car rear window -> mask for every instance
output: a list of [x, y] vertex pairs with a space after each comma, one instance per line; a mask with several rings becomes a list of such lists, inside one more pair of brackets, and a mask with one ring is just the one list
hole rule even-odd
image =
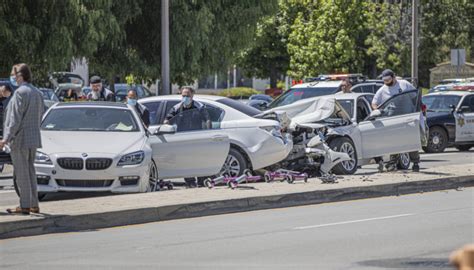
[[252, 117], [261, 113], [259, 110], [241, 102], [231, 99], [227, 98], [224, 98], [216, 100], [216, 102], [223, 104], [239, 111], [247, 115]]
[[269, 104], [269, 108], [273, 108], [291, 104], [295, 102], [300, 100], [319, 96], [330, 95], [335, 93], [340, 89], [337, 87], [323, 87], [313, 88], [307, 87], [309, 88], [294, 88], [290, 89], [284, 93], [271, 103]]

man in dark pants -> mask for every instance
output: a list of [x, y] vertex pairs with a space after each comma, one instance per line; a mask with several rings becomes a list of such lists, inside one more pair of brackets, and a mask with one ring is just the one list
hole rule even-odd
[[137, 94], [135, 90], [131, 89], [129, 89], [127, 95], [127, 104], [128, 104], [134, 107], [140, 116], [146, 128], [148, 128], [150, 124], [150, 115], [148, 109], [144, 106], [137, 102]]
[[[372, 101], [372, 108], [375, 110], [387, 100], [392, 97], [405, 91], [416, 90], [416, 88], [406, 80], [397, 80], [393, 71], [389, 69], [385, 69], [381, 74], [384, 84], [376, 93]], [[411, 161], [414, 163], [412, 169], [415, 173], [419, 171], [420, 156], [418, 151], [414, 151], [409, 153]], [[391, 160], [387, 167], [387, 170], [392, 170], [396, 169], [396, 162], [398, 159], [396, 155], [391, 156]], [[376, 162], [379, 162], [379, 171], [381, 170], [380, 166], [381, 158], [376, 158]], [[383, 171], [383, 164], [382, 169]]]
[[0, 141], [0, 149], [8, 144], [11, 149], [11, 156], [16, 176], [16, 182], [18, 187], [20, 198], [20, 206], [13, 209], [7, 209], [7, 212], [13, 214], [22, 214], [39, 213], [36, 174], [34, 164], [36, 153], [36, 149], [42, 147], [41, 142], [40, 128], [44, 107], [43, 96], [41, 92], [31, 84], [32, 80], [32, 75], [29, 67], [25, 64], [18, 64], [13, 67], [10, 79], [13, 85], [18, 85], [19, 87], [14, 93], [7, 107], [4, 128], [4, 135], [2, 141]]
[[[187, 86], [181, 88], [182, 101], [171, 108], [164, 120], [164, 124], [177, 124], [177, 131], [184, 131], [199, 130], [204, 128], [209, 129], [211, 128], [211, 123], [209, 114], [204, 105], [201, 103], [193, 100], [194, 92], [194, 88]], [[197, 186], [195, 178], [185, 178], [186, 185], [189, 187], [195, 187]]]

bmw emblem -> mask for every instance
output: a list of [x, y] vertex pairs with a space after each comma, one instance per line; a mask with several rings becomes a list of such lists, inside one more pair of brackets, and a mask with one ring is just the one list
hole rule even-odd
[[86, 153], [82, 153], [82, 157], [84, 157], [84, 158], [88, 156], [88, 154]]

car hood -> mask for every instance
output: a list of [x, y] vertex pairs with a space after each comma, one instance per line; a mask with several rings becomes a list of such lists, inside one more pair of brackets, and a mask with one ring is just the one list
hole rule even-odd
[[335, 112], [339, 112], [340, 116], [346, 121], [350, 122], [350, 117], [340, 104], [336, 100], [333, 96], [321, 96], [319, 97], [301, 100], [292, 104], [287, 105], [275, 108], [268, 110], [261, 114], [261, 116], [277, 113], [284, 113], [290, 119], [289, 128], [293, 128], [298, 125], [302, 125], [310, 123], [318, 122], [328, 118]]
[[123, 154], [140, 150], [142, 149], [146, 138], [141, 132], [91, 132], [41, 131], [42, 141], [42, 148], [39, 150], [47, 154], [68, 153], [94, 153], [117, 154]]

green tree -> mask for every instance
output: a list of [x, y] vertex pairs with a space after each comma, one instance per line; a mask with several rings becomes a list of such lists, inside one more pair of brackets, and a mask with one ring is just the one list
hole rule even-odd
[[278, 15], [264, 17], [258, 24], [254, 41], [249, 48], [243, 50], [238, 62], [238, 66], [242, 68], [248, 76], [255, 76], [261, 78], [270, 78], [270, 88], [277, 88], [277, 81], [280, 76], [285, 74], [288, 69], [289, 61], [286, 44], [283, 42], [285, 39], [278, 30], [280, 18]]
[[91, 52], [95, 51], [99, 44], [105, 41], [115, 42], [119, 36], [114, 34], [120, 32], [120, 26], [111, 10], [115, 1], [111, 0], [94, 1], [90, 0], [73, 1], [51, 0], [19, 0], [15, 1], [0, 1], [0, 50], [2, 54], [0, 65], [2, 76], [6, 76], [13, 63], [24, 62], [30, 64], [37, 80], [45, 79], [48, 72], [67, 69], [73, 58], [80, 56], [91, 57]]

